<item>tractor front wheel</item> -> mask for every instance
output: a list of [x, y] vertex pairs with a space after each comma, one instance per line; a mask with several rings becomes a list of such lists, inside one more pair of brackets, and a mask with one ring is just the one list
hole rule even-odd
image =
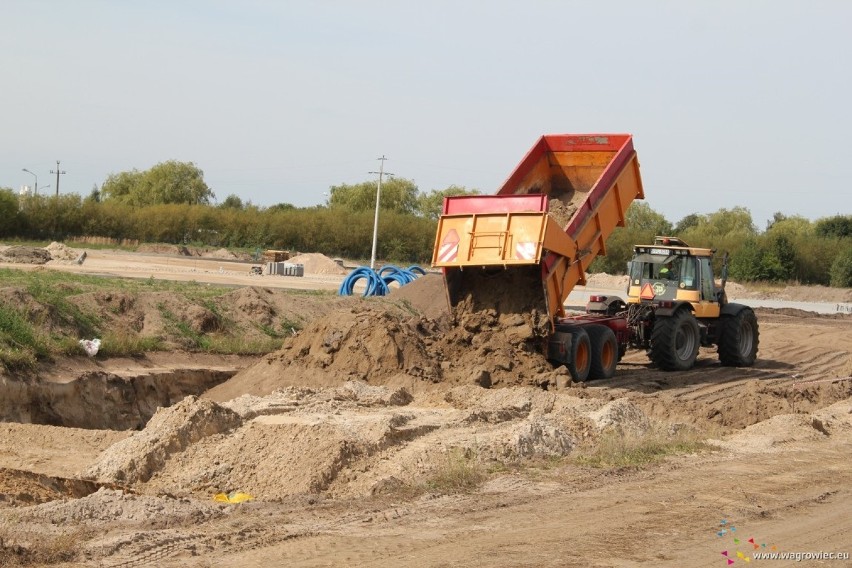
[[718, 354], [723, 366], [746, 367], [752, 366], [756, 359], [759, 341], [759, 331], [756, 316], [750, 308], [740, 310], [735, 316], [726, 316], [721, 326], [721, 332], [718, 342]]
[[700, 341], [700, 334], [698, 325], [691, 311], [682, 308], [671, 316], [657, 317], [654, 322], [651, 338], [649, 357], [660, 369], [667, 371], [683, 371], [692, 368], [698, 353]]

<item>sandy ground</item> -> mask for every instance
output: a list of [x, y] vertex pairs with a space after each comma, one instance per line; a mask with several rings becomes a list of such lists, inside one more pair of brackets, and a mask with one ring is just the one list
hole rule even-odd
[[[353, 303], [319, 316], [282, 350], [259, 359], [203, 361], [209, 368], [231, 367], [237, 374], [204, 394], [158, 410], [142, 430], [86, 429], [9, 422], [0, 424], [0, 547], [7, 565], [47, 563], [71, 566], [711, 566], [764, 564], [772, 566], [846, 566], [849, 559], [751, 560], [752, 552], [852, 554], [852, 340], [852, 315], [818, 315], [794, 310], [758, 310], [761, 331], [758, 363], [748, 370], [720, 367], [713, 349], [702, 349], [697, 367], [685, 373], [662, 373], [650, 367], [644, 353], [630, 352], [611, 381], [556, 387], [558, 377], [524, 352], [518, 335], [529, 322], [477, 323], [471, 332], [443, 328], [439, 278], [399, 290], [388, 301]], [[238, 286], [262, 280], [265, 287], [338, 286], [339, 274], [300, 278], [248, 276], [248, 265], [213, 260], [147, 257], [96, 251], [81, 265], [47, 263], [48, 269], [207, 281]], [[639, 439], [656, 431], [688, 431], [707, 441], [708, 449], [673, 455], [660, 463], [638, 467], [592, 467], [574, 459], [601, 443], [608, 431]], [[474, 489], [456, 493], [425, 482], [460, 467], [475, 468], [484, 478]], [[100, 371], [133, 376], [138, 367], [169, 368], [168, 357], [147, 362], [124, 360], [100, 363]], [[91, 373], [90, 364], [70, 360], [45, 381], [68, 381], [69, 375]], [[215, 493], [250, 493], [255, 500], [238, 504], [216, 503]], [[192, 358], [175, 357], [174, 366], [193, 366]], [[482, 389], [483, 373], [496, 383]]]

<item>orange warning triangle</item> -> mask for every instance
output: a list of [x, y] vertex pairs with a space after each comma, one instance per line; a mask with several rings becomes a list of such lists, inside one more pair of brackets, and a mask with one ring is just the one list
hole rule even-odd
[[655, 296], [652, 286], [648, 283], [645, 283], [642, 288], [640, 294], [640, 298], [647, 300], [652, 300]]
[[460, 243], [460, 237], [455, 229], [451, 229], [445, 236], [441, 244], [450, 244], [454, 245]]

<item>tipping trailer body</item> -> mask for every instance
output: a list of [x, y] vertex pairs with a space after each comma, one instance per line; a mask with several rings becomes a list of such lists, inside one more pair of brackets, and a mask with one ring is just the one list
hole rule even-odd
[[633, 200], [644, 198], [637, 157], [630, 134], [543, 135], [521, 161], [495, 195], [450, 197], [445, 199], [434, 246], [432, 264], [443, 269], [449, 305], [454, 307], [468, 298], [480, 307], [499, 307], [511, 299], [517, 305], [519, 296], [524, 309], [539, 309], [546, 313], [553, 331], [556, 319], [565, 315], [563, 303], [575, 285], [585, 283], [585, 271], [598, 254], [606, 254], [605, 242], [616, 226], [623, 226], [626, 210]]

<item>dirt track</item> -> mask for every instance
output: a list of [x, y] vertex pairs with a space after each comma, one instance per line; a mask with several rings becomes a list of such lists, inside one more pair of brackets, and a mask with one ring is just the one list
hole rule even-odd
[[[258, 360], [235, 362], [243, 370], [207, 394], [159, 411], [142, 431], [85, 430], [33, 424], [0, 423], [0, 518], [3, 540], [24, 545], [14, 558], [25, 562], [29, 548], [72, 533], [77, 566], [726, 566], [722, 552], [751, 554], [748, 538], [781, 552], [852, 552], [852, 467], [852, 315], [825, 316], [781, 310], [758, 310], [761, 330], [759, 362], [753, 369], [721, 368], [712, 350], [701, 350], [698, 367], [686, 373], [662, 373], [650, 368], [643, 353], [629, 353], [611, 381], [555, 389], [556, 377], [523, 349], [524, 320], [502, 327], [485, 322], [471, 332], [451, 331], [413, 312], [439, 319], [441, 298], [427, 281], [380, 302], [356, 300], [325, 318], [318, 318], [283, 350]], [[655, 430], [694, 432], [716, 449], [671, 456], [659, 464], [635, 468], [594, 468], [574, 461], [612, 429], [639, 438]], [[476, 491], [448, 495], [436, 488], [414, 491], [422, 480], [455, 464], [479, 467], [485, 478]], [[257, 500], [237, 505], [214, 503], [213, 494], [238, 490], [253, 494]], [[797, 562], [776, 560], [767, 565], [848, 565], [848, 561]], [[127, 372], [127, 361], [101, 362], [102, 370]], [[740, 530], [720, 535], [723, 519]], [[79, 477], [98, 481], [98, 486], [65, 479]], [[495, 388], [480, 387], [484, 371]]]

